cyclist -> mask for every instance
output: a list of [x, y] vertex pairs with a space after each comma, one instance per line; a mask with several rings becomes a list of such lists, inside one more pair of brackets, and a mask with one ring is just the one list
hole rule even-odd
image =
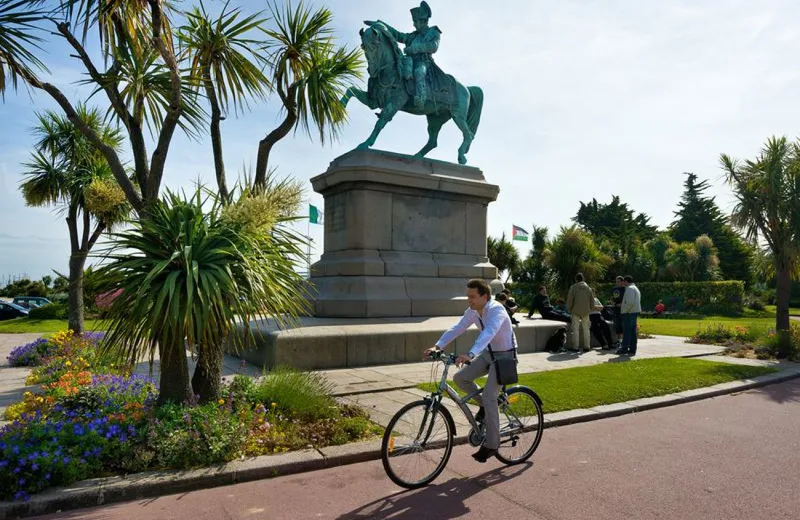
[[467, 299], [469, 306], [460, 321], [444, 333], [434, 346], [424, 351], [424, 359], [444, 348], [473, 324], [482, 329], [470, 351], [457, 357], [455, 363], [457, 367], [462, 367], [453, 378], [454, 382], [468, 394], [477, 390], [478, 386], [473, 380], [488, 374], [488, 379], [482, 394], [482, 405], [475, 417], [478, 422], [485, 421], [486, 435], [483, 445], [472, 457], [481, 464], [498, 453], [500, 437], [498, 398], [501, 388], [498, 383], [488, 346], [496, 358], [513, 357], [516, 344], [511, 321], [504, 305], [496, 300], [492, 300], [490, 288], [487, 282], [481, 279], [472, 279], [467, 284]]

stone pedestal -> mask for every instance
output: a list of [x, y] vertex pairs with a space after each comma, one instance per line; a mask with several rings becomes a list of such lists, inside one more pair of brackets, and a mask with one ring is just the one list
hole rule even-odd
[[324, 254], [311, 268], [312, 294], [315, 298], [314, 314], [319, 317], [360, 317], [454, 316], [462, 314], [466, 308], [465, 283], [469, 278], [497, 279], [497, 269], [489, 263], [486, 253], [488, 204], [497, 198], [499, 186], [488, 184], [478, 168], [378, 151], [366, 150], [350, 152], [334, 160], [325, 173], [311, 179], [313, 189], [325, 198], [324, 229]]

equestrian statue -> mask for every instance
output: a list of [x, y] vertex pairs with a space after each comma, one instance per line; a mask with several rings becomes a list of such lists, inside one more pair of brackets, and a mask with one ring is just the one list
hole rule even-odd
[[[441, 32], [438, 27], [428, 25], [432, 10], [423, 0], [420, 6], [410, 9], [415, 31], [410, 33], [402, 33], [383, 21], [364, 21], [368, 28], [360, 30], [361, 42], [367, 61], [369, 78], [367, 92], [353, 87], [348, 88], [341, 101], [346, 106], [352, 96], [371, 109], [381, 109], [377, 122], [370, 136], [356, 148], [363, 149], [372, 147], [384, 126], [400, 111], [416, 115], [425, 115], [427, 119], [428, 142], [414, 157], [422, 157], [437, 146], [438, 135], [441, 128], [451, 117], [464, 136], [458, 151], [458, 164], [466, 164], [466, 157], [479, 125], [483, 102], [483, 91], [477, 86], [465, 87], [452, 76], [443, 72], [435, 63], [432, 56], [438, 49]], [[400, 50], [398, 43], [404, 44], [404, 51]]]

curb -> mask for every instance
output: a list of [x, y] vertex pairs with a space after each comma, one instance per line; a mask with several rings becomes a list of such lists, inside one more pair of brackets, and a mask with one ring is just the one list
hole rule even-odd
[[[125, 501], [136, 500], [305, 472], [380, 459], [381, 439], [319, 449], [308, 449], [277, 455], [270, 455], [234, 461], [202, 469], [183, 471], [176, 470], [145, 472], [123, 477], [111, 477], [81, 481], [67, 487], [50, 489], [33, 496], [28, 502], [0, 502], [0, 520], [28, 517]], [[721, 396], [788, 381], [800, 377], [800, 367], [793, 367], [751, 379], [740, 380], [678, 393], [601, 406], [589, 409], [578, 409], [546, 414], [544, 428], [549, 428], [613, 417]], [[467, 443], [467, 435], [459, 435], [454, 440], [455, 446]]]

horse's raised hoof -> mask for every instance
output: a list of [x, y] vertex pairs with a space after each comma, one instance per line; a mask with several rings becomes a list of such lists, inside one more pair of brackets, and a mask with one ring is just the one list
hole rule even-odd
[[467, 159], [465, 155], [463, 154], [459, 154], [458, 161], [458, 162], [460, 165], [464, 165], [467, 163]]

